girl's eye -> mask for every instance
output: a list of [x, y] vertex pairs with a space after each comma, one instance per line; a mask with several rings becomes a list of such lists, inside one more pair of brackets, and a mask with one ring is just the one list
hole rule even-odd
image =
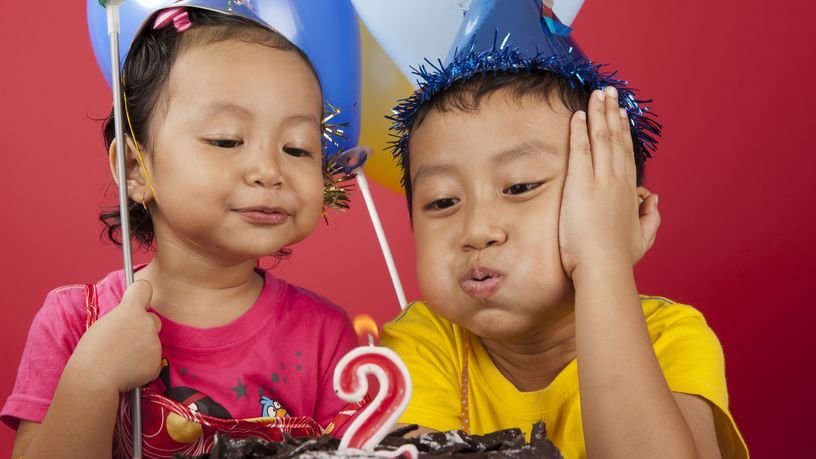
[[294, 157], [313, 157], [314, 155], [310, 152], [306, 150], [300, 148], [288, 147], [284, 147], [283, 151], [287, 154]]
[[536, 182], [532, 183], [521, 183], [512, 185], [504, 190], [503, 193], [510, 195], [517, 195], [525, 193], [533, 190], [537, 188], [543, 184], [543, 182]]
[[433, 211], [437, 211], [444, 210], [458, 204], [459, 200], [455, 198], [444, 198], [442, 199], [436, 200], [430, 203], [425, 206], [425, 210]]
[[243, 141], [239, 140], [229, 139], [212, 139], [207, 141], [209, 144], [218, 148], [224, 148], [228, 149], [235, 148], [239, 146], [243, 145]]

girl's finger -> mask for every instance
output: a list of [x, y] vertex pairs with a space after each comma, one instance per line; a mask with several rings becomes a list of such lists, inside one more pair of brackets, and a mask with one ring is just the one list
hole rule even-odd
[[147, 280], [137, 280], [127, 288], [123, 296], [120, 304], [124, 305], [127, 304], [137, 308], [144, 309], [148, 308], [152, 297], [153, 292], [152, 285]]

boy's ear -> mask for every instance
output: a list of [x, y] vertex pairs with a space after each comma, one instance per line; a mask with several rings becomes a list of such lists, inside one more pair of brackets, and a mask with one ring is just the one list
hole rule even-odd
[[[142, 167], [137, 159], [136, 148], [131, 136], [125, 136], [125, 172], [128, 196], [131, 200], [141, 203], [150, 201], [153, 197]], [[109, 163], [114, 182], [118, 185], [119, 181], [117, 160], [119, 149], [115, 138], [111, 143], [109, 150]], [[145, 168], [149, 168], [149, 164], [144, 164]]]

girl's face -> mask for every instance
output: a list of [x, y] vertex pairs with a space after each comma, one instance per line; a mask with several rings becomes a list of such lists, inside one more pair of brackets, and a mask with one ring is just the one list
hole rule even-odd
[[[235, 40], [190, 47], [178, 56], [151, 122], [155, 149], [145, 159], [158, 199], [147, 197], [152, 203], [151, 212], [158, 246], [174, 244], [227, 261], [239, 261], [271, 254], [306, 237], [313, 230], [321, 215], [323, 198], [321, 139], [322, 98], [318, 82], [307, 64], [297, 53]], [[142, 197], [131, 193], [131, 198], [140, 203]]]

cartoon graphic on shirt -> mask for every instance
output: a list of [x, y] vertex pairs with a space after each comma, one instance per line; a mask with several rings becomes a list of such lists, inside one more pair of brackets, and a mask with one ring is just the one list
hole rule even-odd
[[282, 407], [281, 403], [263, 395], [260, 399], [260, 403], [262, 408], [261, 413], [261, 417], [288, 417], [289, 415], [286, 409]]
[[192, 411], [206, 415], [223, 419], [228, 419], [232, 417], [230, 413], [220, 404], [208, 396], [193, 388], [181, 386], [172, 387], [170, 380], [170, 364], [167, 358], [162, 358], [162, 369], [160, 374], [160, 378], [166, 388], [163, 394], [164, 396], [180, 403]]
[[[232, 417], [226, 409], [210, 397], [192, 388], [181, 386], [172, 387], [170, 379], [170, 364], [167, 358], [162, 358], [162, 368], [160, 374], [160, 379], [166, 387], [163, 396], [180, 403], [193, 412], [223, 419], [228, 419]], [[203, 432], [200, 424], [171, 412], [167, 417], [166, 427], [169, 435], [173, 440], [184, 444], [191, 443], [201, 437]]]

